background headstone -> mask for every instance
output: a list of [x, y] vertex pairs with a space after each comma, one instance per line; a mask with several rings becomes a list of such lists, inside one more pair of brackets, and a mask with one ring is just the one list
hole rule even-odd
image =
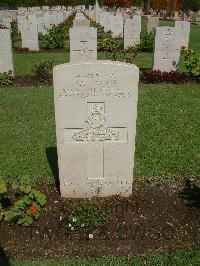
[[82, 27], [75, 27], [70, 29], [70, 62], [79, 62], [96, 61], [97, 59], [97, 30], [96, 28]]
[[157, 27], [156, 30], [155, 44], [154, 57], [154, 70], [167, 71], [165, 72], [175, 71], [177, 70], [179, 61], [180, 54], [179, 33], [178, 29], [174, 27]]
[[123, 37], [123, 17], [120, 15], [116, 16], [111, 16], [111, 27], [112, 37]]
[[0, 72], [2, 73], [10, 71], [13, 73], [13, 63], [12, 52], [11, 35], [10, 29], [0, 29]]
[[159, 17], [154, 17], [150, 16], [148, 17], [147, 26], [147, 32], [150, 32], [155, 28], [159, 26]]
[[27, 20], [26, 21], [25, 25], [24, 23], [22, 30], [21, 28], [22, 45], [23, 49], [25, 47], [32, 51], [39, 51], [38, 33], [38, 31], [37, 20], [36, 15], [29, 15]]
[[134, 47], [136, 45], [140, 43], [140, 25], [139, 27], [140, 22], [137, 18], [135, 19], [125, 19], [124, 30], [124, 49], [126, 49], [130, 47]]
[[180, 48], [184, 46], [184, 47], [188, 48], [190, 32], [190, 22], [184, 21], [175, 21], [175, 27], [178, 29], [179, 33], [179, 38]]

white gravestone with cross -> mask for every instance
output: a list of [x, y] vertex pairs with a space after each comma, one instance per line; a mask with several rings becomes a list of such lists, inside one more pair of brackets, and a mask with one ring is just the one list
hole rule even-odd
[[111, 16], [111, 27], [112, 37], [114, 38], [119, 37], [123, 37], [123, 17], [120, 15], [116, 15], [118, 16]]
[[97, 59], [97, 29], [92, 27], [91, 28], [87, 27], [75, 27], [70, 29], [70, 62], [77, 62], [96, 61]]
[[27, 48], [32, 51], [39, 51], [38, 33], [38, 28], [36, 15], [29, 15], [23, 28], [24, 29], [21, 29], [22, 44], [22, 48], [26, 47]]
[[12, 50], [11, 37], [11, 33], [10, 29], [0, 29], [0, 73], [9, 72], [7, 71], [12, 71], [12, 74], [14, 74], [13, 71], [13, 59]]
[[133, 19], [125, 19], [124, 30], [124, 49], [126, 49], [130, 47], [133, 47], [139, 44], [140, 42], [141, 24], [141, 17], [139, 16], [134, 16]]
[[152, 31], [157, 27], [159, 27], [159, 17], [148, 16], [147, 27], [147, 32], [151, 32]]
[[179, 34], [178, 30], [174, 27], [157, 27], [156, 30], [155, 44], [154, 57], [154, 65], [153, 69], [156, 70], [164, 71], [168, 72], [172, 71], [176, 71], [178, 68], [180, 53]]
[[98, 61], [79, 64], [74, 62], [54, 67], [54, 94], [56, 125], [57, 145], [60, 183], [61, 194], [63, 197], [76, 198], [88, 198], [96, 196], [101, 196], [101, 197], [114, 195], [129, 196], [132, 192], [136, 126], [138, 90], [139, 71], [136, 66], [119, 62], [103, 61]]
[[110, 31], [111, 31], [111, 16], [110, 12], [106, 12], [106, 14], [104, 18], [104, 32], [106, 33]]
[[178, 29], [179, 33], [179, 38], [180, 48], [183, 47], [188, 48], [190, 33], [190, 22], [184, 21], [175, 21], [175, 27]]

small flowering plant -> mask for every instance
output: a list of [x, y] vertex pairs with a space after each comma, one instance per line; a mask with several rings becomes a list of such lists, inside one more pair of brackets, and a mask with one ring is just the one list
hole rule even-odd
[[114, 218], [110, 215], [110, 213], [102, 209], [98, 203], [99, 202], [95, 199], [96, 200], [85, 200], [74, 205], [72, 205], [72, 207], [68, 214], [66, 214], [67, 225], [70, 231], [80, 231], [87, 234], [91, 240], [94, 237], [91, 233], [92, 231], [101, 227], [109, 221], [110, 221]]
[[18, 181], [13, 183], [12, 188], [17, 192], [20, 197], [20, 199], [15, 202], [13, 206], [10, 207], [10, 208], [3, 211], [2, 215], [5, 221], [9, 222], [11, 224], [18, 224], [24, 226], [28, 226], [32, 224], [34, 220], [37, 220], [39, 216], [40, 212], [42, 208], [46, 203], [46, 196], [34, 188], [32, 186], [30, 178], [28, 176], [24, 176]]

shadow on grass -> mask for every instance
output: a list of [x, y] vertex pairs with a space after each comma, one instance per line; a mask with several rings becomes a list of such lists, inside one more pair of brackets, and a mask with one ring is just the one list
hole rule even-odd
[[191, 182], [192, 181], [188, 179], [185, 183], [185, 186], [179, 194], [179, 196], [180, 198], [185, 200], [187, 205], [187, 206], [191, 207], [200, 208], [200, 188], [196, 185]]
[[54, 177], [55, 183], [58, 190], [59, 192], [60, 190], [60, 184], [59, 177], [58, 162], [57, 151], [57, 147], [50, 147], [46, 148], [46, 154], [51, 170]]
[[4, 251], [2, 247], [0, 245], [0, 265], [3, 266], [11, 266], [11, 263], [10, 265], [9, 260]]

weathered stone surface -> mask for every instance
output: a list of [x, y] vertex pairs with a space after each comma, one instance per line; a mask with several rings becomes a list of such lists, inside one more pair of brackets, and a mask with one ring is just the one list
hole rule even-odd
[[176, 21], [175, 23], [175, 27], [178, 29], [179, 33], [179, 38], [180, 48], [184, 46], [184, 47], [188, 48], [190, 32], [190, 22], [184, 21]]
[[10, 29], [0, 29], [0, 73], [11, 71], [12, 71], [13, 74], [13, 63], [12, 52], [11, 35]]
[[112, 37], [123, 37], [123, 17], [120, 15], [116, 16], [111, 16], [111, 27]]
[[159, 26], [159, 17], [154, 17], [150, 16], [148, 17], [147, 26], [147, 32], [150, 32], [154, 29]]
[[30, 15], [26, 21], [26, 22], [21, 30], [22, 44], [23, 49], [25, 47], [30, 49], [28, 50], [35, 51], [39, 51], [38, 33], [37, 22], [37, 20], [36, 15]]
[[97, 59], [97, 28], [79, 27], [80, 28], [75, 27], [70, 29], [70, 62], [79, 62], [96, 61]]
[[179, 33], [177, 28], [173, 27], [157, 27], [156, 30], [155, 44], [154, 57], [154, 70], [166, 71], [168, 72], [172, 70], [175, 71], [177, 70], [179, 61], [180, 54]]
[[129, 196], [132, 192], [136, 126], [138, 90], [139, 70], [136, 66], [119, 62], [105, 61], [94, 62], [81, 64], [65, 64], [54, 67], [54, 94], [56, 127], [59, 173], [61, 193], [62, 197], [75, 198], [89, 198], [94, 196], [98, 196], [102, 197], [114, 195]]
[[124, 30], [124, 49], [126, 49], [130, 47], [134, 47], [136, 45], [140, 43], [141, 24], [141, 17], [137, 16], [136, 16], [132, 19], [125, 19]]
[[74, 19], [73, 23], [73, 27], [90, 27], [90, 21], [84, 17], [82, 17], [80, 18]]
[[111, 31], [111, 15], [108, 11], [104, 19], [104, 32], [107, 33], [107, 32]]

